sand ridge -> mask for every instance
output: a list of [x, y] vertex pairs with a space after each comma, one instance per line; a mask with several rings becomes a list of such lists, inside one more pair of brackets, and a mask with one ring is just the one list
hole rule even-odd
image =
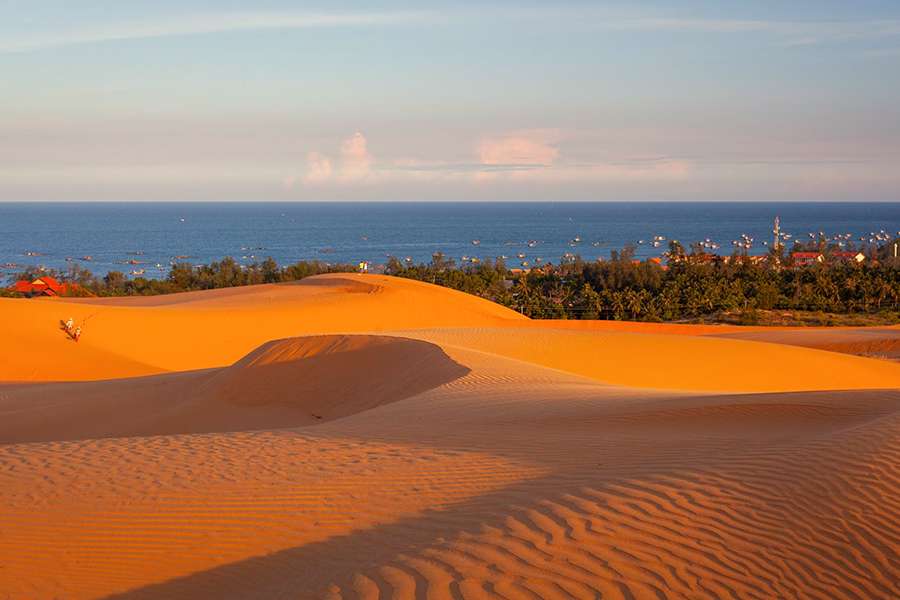
[[[900, 364], [826, 350], [870, 333], [826, 329], [802, 345], [791, 331], [746, 331], [619, 324], [536, 323], [483, 300], [421, 283], [378, 276], [336, 275], [310, 278], [303, 283], [194, 293], [151, 299], [0, 302], [5, 359], [0, 370], [0, 444], [0, 598], [67, 598], [892, 598], [900, 596], [900, 477]], [[61, 339], [54, 320], [96, 314], [79, 345]], [[17, 354], [8, 341], [38, 341], [42, 354]]]

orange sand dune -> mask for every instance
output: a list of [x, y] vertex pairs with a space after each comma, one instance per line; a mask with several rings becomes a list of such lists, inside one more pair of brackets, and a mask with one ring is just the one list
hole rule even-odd
[[804, 329], [740, 332], [729, 332], [720, 336], [732, 339], [740, 339], [806, 347], [857, 355], [884, 358], [894, 360], [900, 359], [900, 329], [883, 327], [860, 327], [862, 328], [812, 329]]
[[900, 387], [900, 366], [891, 363], [793, 346], [720, 339], [713, 337], [673, 336], [614, 332], [578, 332], [516, 327], [500, 329], [455, 329], [429, 330], [407, 333], [444, 346], [449, 345], [475, 349], [593, 378], [603, 382], [628, 386], [680, 390], [750, 392], [891, 388]]
[[[898, 366], [784, 346], [763, 348], [746, 342], [717, 340], [683, 335], [674, 336], [610, 331], [557, 331], [500, 306], [466, 294], [415, 281], [378, 276], [330, 275], [310, 278], [298, 285], [264, 286], [175, 295], [146, 306], [143, 298], [87, 301], [26, 303], [12, 300], [6, 302], [15, 312], [41, 315], [14, 319], [11, 330], [24, 329], [41, 338], [45, 359], [24, 364], [14, 356], [6, 367], [0, 366], [0, 380], [93, 379], [103, 377], [93, 357], [86, 357], [86, 349], [115, 357], [105, 371], [105, 377], [125, 377], [136, 373], [117, 368], [116, 361], [145, 366], [143, 373], [205, 369], [229, 365], [269, 340], [310, 334], [401, 331], [424, 340], [450, 343], [531, 362], [617, 384], [674, 389], [721, 391], [783, 391], [896, 387], [900, 381]], [[84, 336], [77, 347], [50, 324], [69, 314], [88, 319]], [[66, 377], [76, 367], [86, 362], [83, 377]], [[773, 364], [791, 364], [792, 370], [771, 368]]]
[[[152, 298], [71, 301], [2, 301], [0, 425], [0, 598], [216, 598], [700, 598], [897, 598], [900, 586], [900, 364], [822, 350], [833, 347], [791, 333], [537, 323], [489, 302], [425, 284], [376, 276], [339, 275], [310, 278], [299, 285], [264, 286]], [[89, 319], [81, 343], [67, 342], [55, 324], [70, 315]], [[858, 343], [845, 329], [832, 342]], [[29, 339], [37, 350], [19, 349]]]
[[450, 360], [440, 348], [430, 343], [393, 337], [337, 335], [287, 339], [267, 343], [230, 367], [131, 379], [85, 382], [14, 385], [0, 388], [0, 443], [249, 430], [308, 425], [341, 417], [424, 392], [468, 373], [466, 368]]
[[[0, 365], [0, 380], [86, 380], [219, 367], [231, 364], [268, 340], [313, 334], [369, 332], [411, 328], [455, 326], [494, 326], [511, 321], [527, 322], [525, 318], [511, 310], [470, 295], [414, 281], [377, 276], [327, 275], [307, 279], [299, 284], [268, 285], [150, 298], [59, 300], [25, 302], [17, 299], [0, 299], [0, 312], [4, 317], [4, 327], [0, 332], [0, 345], [15, 349], [27, 344], [39, 349], [42, 360], [35, 360], [34, 353], [20, 357], [12, 351]], [[76, 347], [58, 328], [59, 320], [71, 317], [80, 323], [86, 320], [83, 337]], [[97, 354], [102, 353], [107, 360], [98, 365]]]

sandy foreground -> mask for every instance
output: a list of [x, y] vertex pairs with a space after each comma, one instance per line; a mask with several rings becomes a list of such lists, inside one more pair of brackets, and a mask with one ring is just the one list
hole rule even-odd
[[[296, 283], [144, 298], [28, 301], [0, 300], [0, 600], [58, 598], [656, 598], [899, 598], [900, 586], [900, 363], [900, 329], [774, 329], [608, 323], [536, 322], [478, 298], [422, 283], [379, 276], [327, 275]], [[85, 323], [83, 340], [74, 344], [58, 327], [69, 316]]]

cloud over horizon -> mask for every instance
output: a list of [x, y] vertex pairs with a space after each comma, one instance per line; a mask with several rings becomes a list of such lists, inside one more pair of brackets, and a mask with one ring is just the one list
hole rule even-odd
[[569, 160], [561, 153], [559, 145], [564, 133], [555, 129], [534, 129], [482, 136], [473, 147], [473, 162], [454, 162], [431, 159], [405, 157], [388, 160], [377, 166], [365, 135], [358, 131], [341, 142], [337, 169], [333, 167], [334, 160], [319, 151], [310, 151], [307, 155], [306, 174], [302, 177], [290, 176], [285, 180], [287, 188], [294, 188], [299, 181], [308, 187], [351, 187], [451, 182], [483, 186], [501, 182], [549, 184], [658, 181], [686, 180], [694, 170], [692, 160], [661, 157], [645, 158], [624, 156], [616, 160], [586, 162]]
[[486, 137], [479, 143], [477, 151], [481, 164], [495, 166], [502, 165], [539, 166], [550, 167], [559, 155], [558, 141], [559, 132], [555, 130], [536, 130], [532, 131], [515, 132], [501, 137]]
[[[364, 182], [371, 174], [374, 157], [369, 153], [367, 138], [359, 130], [340, 143], [340, 158], [337, 169], [333, 168], [332, 159], [318, 151], [310, 151], [307, 155], [307, 164], [306, 173], [302, 180], [304, 184], [314, 186], [337, 182], [341, 184], [351, 183], [356, 184]], [[288, 187], [293, 187], [297, 181], [296, 176], [289, 176]]]
[[258, 11], [254, 12], [219, 12], [184, 14], [173, 17], [154, 16], [146, 19], [106, 23], [102, 26], [86, 25], [82, 27], [52, 31], [37, 31], [0, 37], [0, 53], [16, 53], [71, 46], [109, 42], [224, 33], [281, 29], [286, 30], [345, 27], [384, 26], [422, 22], [435, 18], [434, 12], [422, 11], [341, 12], [276, 11]]

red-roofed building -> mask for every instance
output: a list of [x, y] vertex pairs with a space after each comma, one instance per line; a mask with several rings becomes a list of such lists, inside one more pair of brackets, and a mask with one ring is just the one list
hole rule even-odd
[[791, 257], [795, 266], [808, 266], [824, 262], [824, 255], [819, 252], [792, 252]]
[[39, 277], [31, 281], [17, 281], [10, 289], [29, 297], [40, 296], [61, 296], [66, 295], [78, 288], [77, 284], [61, 283], [53, 277], [46, 276]]

